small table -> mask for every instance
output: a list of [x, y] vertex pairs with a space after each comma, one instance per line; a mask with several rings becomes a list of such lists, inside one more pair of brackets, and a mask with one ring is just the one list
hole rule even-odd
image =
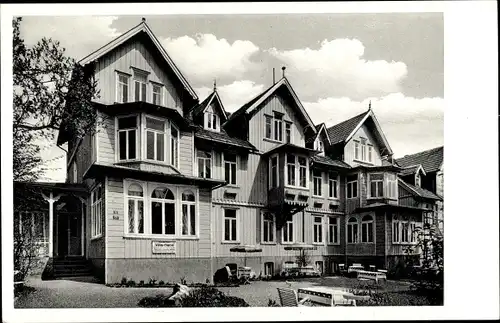
[[343, 289], [338, 289], [331, 287], [316, 286], [314, 287], [309, 287], [299, 288], [297, 293], [299, 299], [305, 298], [309, 298], [312, 302], [322, 304], [328, 306], [343, 305], [347, 305], [350, 301], [345, 299], [344, 295], [354, 296], [353, 294], [348, 292]]

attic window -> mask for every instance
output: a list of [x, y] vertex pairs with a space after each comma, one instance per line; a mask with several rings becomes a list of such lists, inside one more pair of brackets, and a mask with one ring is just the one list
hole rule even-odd
[[208, 112], [207, 110], [204, 115], [204, 119], [205, 129], [213, 131], [219, 131], [220, 129], [220, 121], [218, 115], [212, 112]]

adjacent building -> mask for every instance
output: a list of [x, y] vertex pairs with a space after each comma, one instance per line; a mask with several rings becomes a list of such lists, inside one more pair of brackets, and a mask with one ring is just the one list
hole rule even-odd
[[[246, 265], [262, 275], [278, 274], [285, 261], [294, 261], [298, 253], [286, 247], [297, 245], [312, 245], [316, 249], [309, 252], [311, 263], [326, 274], [334, 273], [340, 264], [361, 263], [388, 269], [402, 259], [412, 257], [418, 262], [420, 249], [406, 250], [417, 243], [413, 229], [421, 225], [425, 215], [436, 210], [434, 204], [442, 199], [423, 185], [405, 180], [412, 176], [421, 183], [427, 183], [426, 174], [432, 173], [421, 162], [414, 172], [393, 158], [393, 152], [372, 109], [332, 127], [313, 123], [288, 79], [284, 76], [232, 114], [227, 113], [216, 88], [208, 97], [200, 99], [144, 21], [80, 61], [81, 65], [93, 69], [99, 85], [100, 97], [95, 102], [99, 118], [96, 132], [79, 139], [68, 133], [59, 133], [58, 145], [68, 143], [67, 166], [67, 183], [14, 184], [36, 187], [43, 195], [46, 207], [33, 210], [26, 206], [17, 215], [33, 218], [33, 223], [42, 222], [40, 234], [47, 259], [60, 267], [66, 263], [57, 260], [78, 257], [88, 260], [94, 273], [108, 283], [120, 282], [123, 277], [137, 281], [152, 279], [177, 282], [181, 278], [196, 282], [211, 280], [215, 271], [227, 264]], [[257, 245], [263, 252], [246, 255], [230, 251], [234, 246]]]

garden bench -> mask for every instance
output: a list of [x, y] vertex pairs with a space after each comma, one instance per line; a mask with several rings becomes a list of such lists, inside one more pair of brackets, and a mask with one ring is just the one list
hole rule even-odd
[[304, 298], [299, 301], [298, 298], [297, 294], [294, 289], [284, 288], [277, 288], [278, 290], [280, 300], [282, 308], [283, 307], [297, 307], [304, 306], [304, 303], [310, 299], [308, 298]]
[[362, 271], [358, 271], [358, 272], [357, 276], [358, 280], [365, 280], [363, 281], [371, 280], [375, 281], [377, 284], [380, 278], [386, 280], [386, 274], [381, 272]]

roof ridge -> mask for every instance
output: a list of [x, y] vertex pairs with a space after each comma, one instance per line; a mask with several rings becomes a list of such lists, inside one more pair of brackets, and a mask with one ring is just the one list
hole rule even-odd
[[369, 110], [368, 110], [364, 112], [349, 118], [342, 121], [336, 124], [326, 128], [329, 129], [330, 129], [334, 127], [342, 124], [356, 118], [361, 116], [364, 115], [365, 115], [371, 111]]
[[396, 160], [399, 160], [408, 157], [413, 157], [419, 155], [421, 155], [429, 153], [442, 149], [444, 149], [444, 145], [441, 146], [437, 147], [436, 147], [422, 151], [411, 154], [405, 155], [399, 158], [396, 158]]

